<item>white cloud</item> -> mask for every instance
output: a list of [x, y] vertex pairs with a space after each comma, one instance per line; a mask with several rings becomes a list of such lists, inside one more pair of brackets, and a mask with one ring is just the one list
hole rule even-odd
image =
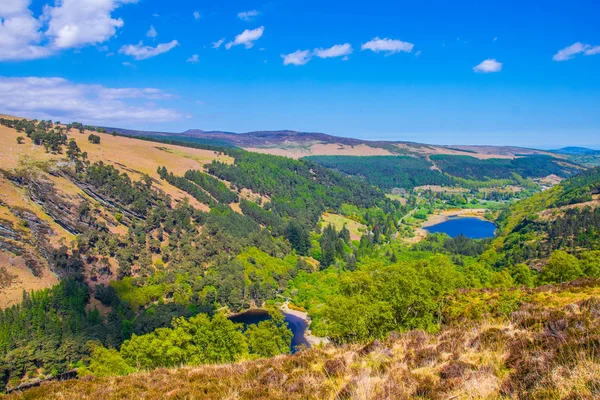
[[414, 44], [398, 40], [385, 38], [381, 39], [378, 36], [373, 39], [363, 44], [361, 47], [362, 50], [370, 50], [377, 53], [384, 52], [388, 55], [390, 55], [401, 52], [405, 52], [409, 53], [413, 50]]
[[55, 7], [45, 6], [44, 11], [44, 18], [48, 19], [48, 29], [45, 34], [51, 39], [54, 46], [60, 49], [65, 49], [104, 42], [114, 36], [117, 28], [121, 28], [124, 24], [123, 19], [115, 19], [110, 16], [114, 10], [124, 4], [137, 2], [137, 0], [61, 0]]
[[25, 60], [46, 57], [52, 53], [51, 49], [40, 45], [43, 39], [43, 35], [41, 31], [42, 26], [42, 22], [35, 18], [29, 8], [30, 0], [16, 0], [12, 1], [3, 1], [0, 10], [0, 61], [11, 60]]
[[211, 43], [212, 48], [216, 49], [220, 48], [220, 46], [224, 43], [225, 39], [223, 37], [215, 42]]
[[186, 60], [186, 62], [194, 64], [199, 62], [199, 58], [198, 54], [195, 54]]
[[501, 71], [503, 64], [494, 59], [487, 59], [478, 64], [477, 66], [473, 67], [473, 70], [478, 73], [490, 73], [497, 72]]
[[298, 65], [296, 66], [304, 65], [310, 61], [311, 57], [311, 52], [308, 50], [298, 50], [290, 54], [280, 55], [283, 59], [283, 64], [286, 65]]
[[251, 10], [249, 11], [241, 12], [237, 14], [238, 18], [245, 21], [250, 21], [260, 14], [257, 10]]
[[558, 51], [553, 57], [553, 61], [565, 61], [570, 59], [581, 53], [588, 56], [598, 54], [600, 53], [600, 46], [593, 46], [588, 44], [584, 44], [580, 42], [577, 42], [565, 48]]
[[193, 15], [196, 20], [200, 19], [201, 17], [201, 16], [200, 12], [196, 11], [194, 11]]
[[419, 57], [422, 53], [422, 50], [419, 50], [415, 52], [415, 57]]
[[181, 114], [172, 109], [164, 108], [148, 102], [173, 96], [154, 88], [110, 88], [100, 85], [77, 84], [62, 78], [44, 78], [32, 77], [18, 78], [0, 77], [0, 112], [25, 117], [71, 121], [75, 120], [87, 123], [94, 123], [107, 124], [117, 121], [130, 121], [134, 120], [158, 122], [175, 120], [181, 118]]
[[314, 50], [314, 55], [320, 58], [329, 58], [342, 57], [347, 56], [353, 52], [353, 47], [348, 43], [343, 44], [338, 44], [326, 49], [318, 48]]
[[146, 34], [147, 37], [154, 38], [158, 36], [158, 34], [155, 28], [151, 24], [150, 28]]
[[130, 62], [125, 61], [125, 62], [122, 63], [123, 66], [134, 69], [137, 69], [137, 66], [134, 64]]
[[244, 45], [248, 49], [253, 47], [255, 41], [261, 38], [263, 34], [264, 30], [263, 26], [252, 30], [245, 30], [241, 33], [237, 35], [233, 41], [226, 44], [226, 48], [229, 49], [233, 46], [240, 45]]
[[142, 60], [156, 56], [167, 52], [179, 45], [177, 40], [170, 41], [172, 42], [158, 44], [156, 47], [148, 46], [144, 46], [142, 41], [136, 45], [125, 45], [120, 48], [119, 53], [131, 56], [138, 60]]
[[595, 46], [587, 49], [584, 53], [584, 55], [588, 55], [587, 56], [591, 55], [600, 54], [600, 46]]
[[43, 8], [43, 14], [36, 18], [30, 8], [31, 0], [3, 0], [0, 9], [0, 61], [15, 60], [26, 60], [47, 57], [61, 50], [103, 43], [111, 38], [116, 34], [116, 30], [124, 25], [123, 19], [113, 19], [112, 14], [114, 10], [127, 3], [134, 3], [138, 0], [66, 0], [56, 1], [56, 5], [52, 6], [46, 4]]

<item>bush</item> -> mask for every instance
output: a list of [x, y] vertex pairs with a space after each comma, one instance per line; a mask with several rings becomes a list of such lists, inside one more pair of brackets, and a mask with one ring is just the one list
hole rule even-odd
[[88, 137], [88, 141], [91, 143], [96, 144], [100, 144], [101, 139], [100, 136], [94, 134], [90, 134]]

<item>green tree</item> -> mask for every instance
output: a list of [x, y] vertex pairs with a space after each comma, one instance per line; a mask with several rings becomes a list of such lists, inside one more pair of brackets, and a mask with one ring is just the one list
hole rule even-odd
[[91, 372], [94, 376], [99, 377], [127, 375], [135, 371], [135, 368], [126, 362], [118, 351], [114, 349], [107, 349], [99, 345], [92, 345], [92, 350], [90, 364], [87, 370], [84, 370], [83, 375], [85, 375], [87, 371]]
[[596, 278], [600, 277], [600, 251], [588, 251], [582, 253], [580, 257], [580, 265], [584, 275], [587, 276]]
[[93, 144], [100, 144], [101, 139], [100, 136], [94, 134], [90, 134], [88, 137], [88, 141]]
[[542, 271], [539, 277], [542, 284], [553, 283], [561, 283], [570, 281], [580, 277], [584, 274], [583, 273], [579, 264], [579, 260], [574, 256], [567, 253], [564, 251], [558, 250], [553, 252], [547, 264], [542, 269]]
[[510, 273], [513, 279], [515, 284], [520, 285], [524, 285], [529, 287], [533, 286], [534, 282], [533, 276], [530, 268], [525, 264], [521, 263], [510, 267]]
[[270, 310], [271, 319], [260, 322], [249, 326], [245, 333], [251, 354], [255, 354], [261, 357], [272, 357], [276, 355], [290, 353], [290, 346], [293, 335], [291, 331], [288, 327], [281, 312], [277, 310]]
[[285, 237], [289, 240], [292, 247], [296, 250], [298, 254], [303, 255], [307, 255], [310, 248], [310, 238], [308, 233], [306, 229], [296, 221], [292, 220], [287, 224], [285, 231]]
[[23, 144], [24, 142], [24, 138], [23, 136], [19, 136], [16, 138], [17, 144]]

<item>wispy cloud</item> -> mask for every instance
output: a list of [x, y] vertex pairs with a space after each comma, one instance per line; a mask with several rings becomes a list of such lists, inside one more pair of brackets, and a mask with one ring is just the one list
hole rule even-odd
[[489, 73], [498, 72], [502, 70], [503, 63], [499, 62], [495, 59], [486, 59], [479, 64], [474, 67], [473, 68], [474, 71], [478, 73]]
[[338, 44], [326, 49], [322, 48], [318, 48], [314, 50], [313, 54], [317, 57], [322, 58], [327, 58], [344, 57], [350, 55], [353, 51], [353, 47], [348, 43], [343, 44]]
[[221, 46], [225, 41], [225, 39], [223, 38], [220, 39], [212, 43], [211, 44], [212, 48], [217, 49], [221, 47]]
[[171, 121], [181, 118], [181, 114], [173, 109], [165, 108], [153, 104], [155, 100], [166, 99], [172, 96], [156, 88], [112, 88], [99, 85], [77, 84], [63, 78], [46, 78], [32, 77], [18, 78], [0, 77], [0, 112], [34, 118], [67, 120], [71, 121], [75, 120], [90, 123], [107, 123], [117, 121], [129, 121], [133, 120], [158, 122]]
[[295, 65], [297, 66], [304, 65], [310, 61], [311, 57], [311, 50], [298, 50], [294, 52], [289, 54], [282, 54], [283, 62], [284, 65]]
[[262, 26], [252, 30], [245, 30], [241, 33], [236, 36], [234, 40], [226, 44], [225, 48], [229, 49], [234, 46], [240, 45], [244, 45], [248, 49], [253, 47], [255, 41], [261, 38], [264, 32], [264, 27]]
[[202, 16], [200, 12], [196, 11], [194, 11], [193, 14], [194, 19], [199, 20]]
[[142, 60], [156, 56], [167, 52], [179, 45], [177, 40], [170, 41], [172, 42], [158, 44], [156, 47], [150, 46], [144, 46], [142, 41], [136, 45], [125, 45], [120, 48], [119, 53], [131, 56], [137, 60]]
[[237, 14], [238, 18], [244, 21], [248, 21], [247, 22], [252, 20], [260, 14], [257, 10], [251, 10], [249, 11], [241, 12]]
[[150, 38], [153, 38], [157, 37], [158, 34], [155, 28], [151, 24], [150, 28], [146, 34], [146, 36]]
[[588, 56], [598, 54], [600, 53], [600, 46], [593, 46], [588, 44], [584, 44], [580, 42], [577, 42], [573, 44], [558, 51], [553, 57], [553, 61], [565, 61], [575, 57], [578, 54], [583, 54]]
[[405, 42], [400, 40], [385, 38], [382, 39], [378, 37], [377, 37], [361, 45], [361, 50], [370, 50], [377, 53], [382, 52], [386, 53], [386, 55], [390, 55], [402, 52], [410, 53], [413, 49], [414, 45], [413, 43]]
[[198, 54], [195, 54], [186, 60], [186, 62], [190, 63], [195, 64], [199, 62], [199, 58]]

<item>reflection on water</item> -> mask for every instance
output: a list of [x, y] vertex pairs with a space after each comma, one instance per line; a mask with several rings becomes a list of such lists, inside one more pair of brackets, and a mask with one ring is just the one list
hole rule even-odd
[[[310, 347], [309, 343], [304, 336], [307, 327], [305, 320], [290, 314], [284, 314], [286, 323], [293, 334], [291, 345], [292, 354], [296, 351], [298, 346], [303, 345]], [[230, 320], [237, 323], [243, 323], [244, 325], [257, 324], [262, 321], [270, 319], [268, 312], [264, 310], [252, 310], [230, 317]]]

